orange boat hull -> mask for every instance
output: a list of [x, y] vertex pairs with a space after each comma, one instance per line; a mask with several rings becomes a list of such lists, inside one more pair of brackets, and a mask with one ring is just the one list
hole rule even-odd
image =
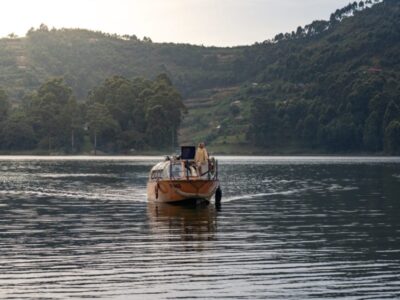
[[219, 180], [210, 180], [196, 179], [194, 180], [169, 180], [149, 181], [147, 187], [147, 195], [149, 200], [163, 202], [176, 202], [193, 199], [203, 199], [209, 201], [214, 194], [217, 189], [219, 185]]

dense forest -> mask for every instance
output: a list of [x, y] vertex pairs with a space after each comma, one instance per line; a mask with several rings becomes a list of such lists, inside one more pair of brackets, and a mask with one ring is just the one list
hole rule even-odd
[[12, 34], [0, 40], [0, 148], [4, 150], [28, 150], [39, 149], [72, 153], [87, 151], [92, 148], [112, 153], [151, 149], [170, 149], [179, 142], [196, 142], [203, 139], [212, 147], [233, 152], [241, 147], [259, 153], [371, 153], [400, 154], [400, 15], [400, 2], [395, 0], [350, 2], [350, 4], [333, 12], [329, 20], [318, 20], [291, 32], [278, 34], [272, 39], [249, 46], [222, 48], [166, 43], [153, 43], [150, 38], [139, 39], [134, 35], [119, 36], [79, 29], [49, 29], [44, 23], [38, 28], [31, 28], [23, 39]]
[[50, 152], [75, 153], [93, 150], [96, 155], [97, 149], [110, 153], [129, 153], [138, 149], [165, 148], [173, 146], [177, 140], [177, 131], [180, 125], [185, 108], [179, 93], [165, 74], [160, 74], [154, 81], [138, 78], [130, 80], [120, 76], [115, 76], [108, 78], [99, 86], [90, 91], [86, 102], [78, 102], [72, 92], [71, 88], [67, 86], [62, 78], [53, 78], [42, 84], [37, 90], [24, 96], [21, 104], [12, 108], [4, 91], [0, 90], [0, 144], [2, 150], [22, 150], [45, 149]]

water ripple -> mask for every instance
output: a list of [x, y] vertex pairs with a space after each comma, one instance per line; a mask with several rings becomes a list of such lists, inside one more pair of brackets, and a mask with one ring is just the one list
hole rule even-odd
[[400, 212], [398, 178], [400, 163], [399, 159], [305, 158], [223, 158], [221, 162], [221, 184], [223, 188], [223, 202], [221, 208], [200, 203], [192, 206], [161, 205], [146, 202], [146, 180], [149, 167], [158, 158], [88, 159], [41, 159], [26, 157], [21, 159], [0, 158], [0, 298], [5, 299], [64, 299], [68, 298], [139, 299], [219, 299], [311, 299], [394, 299], [400, 297], [400, 222], [398, 216]]

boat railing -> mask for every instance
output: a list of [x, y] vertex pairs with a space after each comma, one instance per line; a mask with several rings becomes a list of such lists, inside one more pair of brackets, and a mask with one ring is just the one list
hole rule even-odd
[[[189, 180], [191, 171], [190, 168], [195, 168], [198, 177], [202, 179], [206, 178], [205, 177], [209, 180], [214, 180], [218, 179], [218, 162], [215, 158], [211, 158], [206, 161], [208, 162], [204, 164], [199, 166], [194, 163], [195, 162], [185, 161], [185, 165], [186, 175], [187, 180]], [[203, 172], [202, 167], [207, 166], [207, 169]]]
[[[202, 173], [202, 165], [198, 166], [193, 160], [171, 160], [169, 167], [169, 176], [171, 180], [178, 179], [184, 177], [188, 180], [198, 178], [202, 179], [206, 178], [209, 180], [214, 180], [218, 179], [218, 161], [213, 157], [207, 160], [207, 162], [203, 166], [207, 166], [207, 169]], [[179, 172], [181, 175], [177, 177], [176, 174], [177, 172], [173, 169], [177, 164], [183, 169]]]

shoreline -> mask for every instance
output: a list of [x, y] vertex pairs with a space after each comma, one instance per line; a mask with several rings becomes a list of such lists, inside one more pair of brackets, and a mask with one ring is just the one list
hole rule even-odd
[[[396, 157], [396, 155], [391, 155], [384, 152], [367, 152], [363, 151], [345, 152], [334, 152], [313, 150], [302, 148], [297, 148], [283, 147], [279, 149], [276, 148], [272, 149], [255, 147], [241, 144], [236, 145], [232, 144], [230, 145], [208, 145], [207, 150], [211, 156], [264, 157], [319, 157]], [[96, 156], [93, 151], [84, 151], [75, 153], [71, 153], [59, 151], [38, 150], [12, 151], [0, 150], [0, 156], [29, 156], [52, 157], [107, 157], [124, 157], [147, 156], [169, 156], [178, 154], [180, 147], [178, 147], [174, 150], [170, 149], [156, 150], [149, 150], [115, 153], [108, 153], [98, 150]]]

